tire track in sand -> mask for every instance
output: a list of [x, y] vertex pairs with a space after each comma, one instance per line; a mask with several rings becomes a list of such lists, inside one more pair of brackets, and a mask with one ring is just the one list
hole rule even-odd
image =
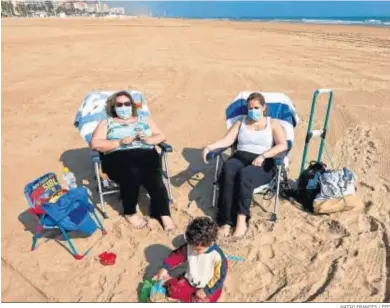
[[15, 273], [25, 281], [36, 291], [48, 302], [50, 301], [53, 302], [53, 298], [49, 297], [45, 292], [34, 284], [31, 280], [26, 277], [19, 271], [15, 268], [14, 268], [12, 264], [7, 261], [4, 257], [1, 257], [1, 259], [2, 267], [6, 267], [13, 271]]
[[385, 263], [386, 272], [385, 275], [386, 279], [385, 284], [384, 297], [383, 302], [388, 303], [390, 302], [390, 239], [387, 231], [386, 230], [385, 225], [383, 222], [372, 216], [370, 216], [372, 220], [370, 221], [375, 222], [378, 224], [382, 227], [382, 241], [384, 245], [385, 249], [385, 256], [386, 254]]
[[317, 298], [319, 296], [326, 290], [330, 283], [333, 279], [334, 278], [338, 268], [338, 260], [342, 257], [339, 257], [334, 260], [333, 261], [328, 270], [328, 272], [324, 281], [320, 287], [318, 288], [316, 292], [315, 292], [306, 299], [305, 302], [311, 302]]

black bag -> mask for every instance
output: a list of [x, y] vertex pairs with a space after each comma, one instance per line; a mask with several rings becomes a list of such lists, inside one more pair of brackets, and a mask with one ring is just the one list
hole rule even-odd
[[298, 179], [298, 185], [297, 189], [294, 194], [294, 198], [301, 204], [306, 211], [313, 212], [313, 202], [317, 195], [321, 190], [319, 178], [321, 174], [325, 172], [327, 167], [323, 162], [312, 161], [307, 169], [302, 172]]

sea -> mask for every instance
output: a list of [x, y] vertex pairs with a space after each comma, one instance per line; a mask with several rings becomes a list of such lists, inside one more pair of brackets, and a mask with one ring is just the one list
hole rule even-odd
[[390, 27], [390, 1], [106, 1], [111, 6], [119, 6], [124, 7], [127, 15], [145, 16], [173, 18], [196, 19], [243, 20], [297, 23], [317, 24], [360, 25]]
[[[377, 26], [390, 27], [390, 18], [376, 17], [352, 17], [316, 18], [299, 17], [279, 18], [275, 17], [265, 18], [248, 17], [242, 18], [221, 18], [227, 20], [233, 20], [260, 21], [277, 22], [296, 23], [319, 24], [324, 24], [347, 25], [356, 25]], [[221, 19], [220, 17], [215, 19]]]

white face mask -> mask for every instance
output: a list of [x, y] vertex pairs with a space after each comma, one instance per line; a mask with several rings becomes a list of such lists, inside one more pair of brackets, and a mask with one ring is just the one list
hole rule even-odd
[[118, 117], [124, 120], [125, 120], [129, 119], [132, 115], [132, 107], [130, 106], [125, 106], [117, 107], [116, 105], [115, 110], [115, 111]]

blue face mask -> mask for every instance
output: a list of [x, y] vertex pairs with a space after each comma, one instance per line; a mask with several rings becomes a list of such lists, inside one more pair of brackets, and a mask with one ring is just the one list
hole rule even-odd
[[132, 115], [132, 107], [124, 106], [120, 106], [122, 107], [115, 107], [115, 111], [118, 117], [124, 120], [125, 120], [129, 119]]
[[254, 121], [259, 121], [264, 115], [263, 116], [263, 111], [259, 109], [250, 109], [249, 108], [248, 113], [249, 118], [253, 120]]

